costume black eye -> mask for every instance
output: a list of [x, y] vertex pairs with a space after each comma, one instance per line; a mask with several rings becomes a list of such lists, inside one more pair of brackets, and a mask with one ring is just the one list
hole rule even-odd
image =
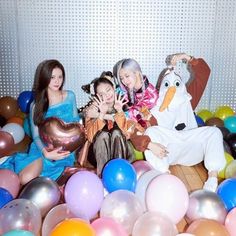
[[176, 80], [174, 83], [175, 86], [178, 87], [180, 86], [181, 82], [180, 80]]
[[169, 82], [167, 81], [165, 81], [164, 84], [165, 87], [169, 87]]

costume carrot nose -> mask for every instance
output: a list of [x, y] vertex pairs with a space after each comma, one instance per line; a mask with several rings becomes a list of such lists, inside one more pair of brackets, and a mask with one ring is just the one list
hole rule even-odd
[[172, 86], [167, 90], [167, 91], [165, 95], [164, 99], [159, 109], [160, 112], [164, 111], [169, 105], [172, 100], [174, 96], [176, 91], [176, 87]]

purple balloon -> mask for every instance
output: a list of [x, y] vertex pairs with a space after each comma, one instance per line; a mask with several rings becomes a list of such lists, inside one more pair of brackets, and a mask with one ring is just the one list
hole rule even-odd
[[104, 190], [102, 182], [100, 178], [95, 174], [89, 171], [79, 171], [70, 177], [70, 178], [66, 184], [65, 189], [65, 200], [67, 204], [69, 209], [78, 217], [87, 219], [91, 219], [96, 216], [96, 215], [100, 209], [104, 196]]

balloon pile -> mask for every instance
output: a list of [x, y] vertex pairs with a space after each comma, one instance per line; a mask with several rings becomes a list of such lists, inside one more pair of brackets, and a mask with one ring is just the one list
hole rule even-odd
[[18, 98], [16, 99], [10, 96], [5, 96], [0, 98], [0, 158], [12, 154], [12, 150], [17, 151], [21, 151], [27, 148], [26, 145], [22, 147], [24, 145], [23, 140], [25, 136], [25, 133], [28, 134], [28, 129], [26, 133], [26, 130], [23, 124], [27, 122], [27, 114], [29, 113], [29, 109], [30, 105], [33, 100], [33, 93], [30, 91], [24, 91], [19, 94]]
[[224, 169], [224, 170], [219, 173], [219, 177], [222, 179], [228, 178], [236, 176], [236, 167], [235, 163], [230, 164], [235, 158], [236, 160], [236, 116], [234, 110], [229, 106], [223, 105], [225, 106], [220, 106], [216, 108], [213, 112], [206, 109], [203, 109], [199, 110], [195, 116], [198, 126], [214, 126], [218, 127], [221, 131], [223, 136], [224, 142], [224, 146], [226, 163], [227, 163]]
[[[217, 193], [210, 192], [205, 190], [197, 190], [189, 194], [185, 185], [179, 178], [171, 174], [163, 174], [154, 169], [144, 160], [136, 161], [132, 164], [125, 160], [117, 158], [109, 161], [104, 167], [101, 178], [91, 171], [84, 169], [72, 174], [66, 183], [62, 192], [56, 182], [46, 177], [38, 177], [32, 180], [20, 189], [19, 176], [8, 170], [0, 170], [0, 234], [4, 236], [30, 236], [34, 235], [49, 236], [59, 236], [63, 235], [74, 236], [102, 236], [106, 235], [113, 236], [155, 236], [183, 236], [202, 235], [206, 236], [217, 235], [234, 235], [236, 215], [236, 178], [227, 179], [220, 184]], [[177, 227], [184, 218], [188, 223], [185, 229], [181, 230]]]

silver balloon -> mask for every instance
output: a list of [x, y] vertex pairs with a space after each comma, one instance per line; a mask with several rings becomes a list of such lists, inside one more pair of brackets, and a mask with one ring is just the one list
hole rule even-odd
[[39, 177], [34, 179], [27, 184], [22, 191], [19, 196], [19, 198], [29, 199], [30, 200], [40, 209], [42, 217], [44, 217], [49, 211], [51, 209], [56, 205], [57, 205], [60, 199], [61, 194], [58, 186], [57, 183], [49, 178], [45, 177]]
[[132, 236], [174, 236], [178, 233], [177, 229], [175, 225], [167, 216], [160, 212], [146, 212], [146, 213], [139, 217], [135, 223], [134, 228], [133, 226]]
[[5, 206], [0, 209], [0, 235], [1, 235], [11, 230], [26, 230], [32, 232], [37, 236], [40, 230], [42, 221], [40, 211], [36, 205], [29, 200], [25, 199], [16, 199], [7, 203]]
[[100, 213], [100, 217], [107, 217], [111, 218], [120, 224], [121, 224], [128, 234], [131, 234], [134, 224], [138, 217], [142, 215], [144, 211], [144, 208], [137, 197], [134, 194], [134, 193], [127, 190], [117, 190], [107, 195], [104, 200], [101, 207]]
[[202, 190], [197, 190], [191, 193], [190, 196], [189, 205], [188, 209], [186, 213], [187, 221], [190, 222], [202, 218], [210, 219], [218, 221], [220, 223], [224, 224], [225, 219], [227, 215], [227, 211], [225, 208], [223, 203], [217, 194], [213, 192], [200, 189]]

